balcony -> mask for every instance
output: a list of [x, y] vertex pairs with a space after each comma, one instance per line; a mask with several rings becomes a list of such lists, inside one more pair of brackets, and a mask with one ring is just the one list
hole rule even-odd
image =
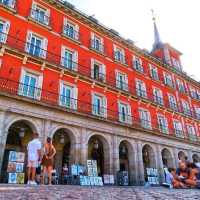
[[104, 45], [96, 40], [94, 40], [94, 39], [90, 41], [90, 45], [91, 49], [99, 53], [104, 54], [105, 54], [105, 52]]
[[114, 59], [115, 61], [120, 63], [126, 65], [126, 59], [124, 55], [120, 52], [119, 51], [115, 51], [114, 54]]
[[137, 96], [141, 97], [146, 99], [147, 98], [147, 94], [146, 90], [141, 90], [143, 89], [136, 88], [136, 92]]
[[12, 10], [13, 11], [14, 11], [16, 2], [16, 0], [0, 0], [0, 5], [1, 5], [7, 8]]
[[128, 84], [125, 82], [118, 80], [116, 80], [116, 86], [117, 88], [122, 90], [127, 91], [129, 90]]
[[46, 50], [42, 49], [41, 45], [35, 45], [31, 43], [28, 43], [28, 41], [25, 45], [26, 53], [27, 53], [33, 56], [42, 58], [46, 58]]
[[105, 107], [99, 106], [93, 104], [91, 105], [92, 107], [92, 114], [96, 116], [106, 118], [107, 116], [107, 109]]
[[80, 33], [74, 29], [73, 29], [66, 25], [64, 25], [63, 28], [63, 34], [62, 35], [77, 42], [80, 42]]
[[168, 86], [172, 88], [174, 88], [174, 86], [172, 80], [168, 78], [166, 78], [164, 79], [164, 83], [167, 87]]
[[133, 67], [137, 72], [144, 73], [144, 70], [142, 65], [136, 62], [134, 62]]
[[92, 70], [92, 76], [91, 77], [95, 80], [102, 82], [105, 82], [106, 80], [106, 75], [102, 73], [97, 72], [94, 70]]
[[39, 23], [46, 26], [49, 26], [50, 18], [49, 16], [45, 15], [45, 12], [42, 12], [38, 10], [31, 9], [30, 12], [30, 18]]
[[173, 102], [169, 101], [169, 108], [177, 112], [179, 111], [177, 104]]
[[164, 105], [163, 98], [160, 97], [156, 95], [154, 95], [154, 102], [162, 106]]
[[184, 134], [182, 130], [174, 129], [174, 130], [176, 137], [180, 138], [184, 138]]
[[140, 119], [141, 128], [142, 127], [146, 129], [150, 129], [151, 131], [152, 127], [151, 121], [144, 119]]

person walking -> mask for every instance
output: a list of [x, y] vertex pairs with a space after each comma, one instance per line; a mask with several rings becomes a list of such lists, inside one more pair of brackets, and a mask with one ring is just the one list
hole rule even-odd
[[36, 168], [38, 167], [38, 163], [40, 162], [41, 156], [41, 148], [42, 146], [40, 141], [38, 137], [39, 137], [39, 134], [37, 133], [33, 133], [33, 139], [29, 142], [27, 147], [28, 155], [28, 180], [27, 184], [36, 185], [37, 183], [35, 181]]
[[46, 143], [44, 147], [44, 154], [43, 156], [41, 165], [43, 166], [43, 177], [42, 182], [44, 185], [45, 181], [44, 182], [45, 178], [45, 175], [48, 174], [48, 183], [51, 184], [52, 182], [52, 173], [53, 167], [54, 157], [56, 153], [55, 147], [53, 146], [52, 141], [50, 137], [48, 137]]

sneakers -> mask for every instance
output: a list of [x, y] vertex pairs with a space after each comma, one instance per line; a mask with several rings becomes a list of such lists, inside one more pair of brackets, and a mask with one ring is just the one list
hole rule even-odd
[[34, 181], [29, 181], [28, 180], [27, 185], [36, 185], [38, 184]]

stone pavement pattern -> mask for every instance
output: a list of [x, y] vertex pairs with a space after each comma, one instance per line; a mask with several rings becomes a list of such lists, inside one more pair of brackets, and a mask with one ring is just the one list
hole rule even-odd
[[58, 200], [62, 199], [67, 200], [200, 200], [200, 190], [170, 190], [166, 188], [158, 187], [149, 188], [139, 187], [91, 187], [69, 186], [26, 186], [4, 185], [0, 185], [0, 200]]

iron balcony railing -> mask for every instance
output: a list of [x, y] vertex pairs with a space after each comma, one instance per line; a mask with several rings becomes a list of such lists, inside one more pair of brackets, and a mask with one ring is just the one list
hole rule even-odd
[[[19, 52], [26, 53], [30, 54], [30, 55], [48, 62], [61, 68], [66, 69], [70, 71], [78, 73], [89, 78], [91, 78], [91, 67], [83, 65], [79, 63], [72, 60], [68, 60], [54, 53], [50, 52], [35, 45], [28, 43], [10, 35], [8, 35], [2, 32], [0, 32], [0, 39], [2, 35], [6, 38], [5, 42], [0, 41], [0, 45], [4, 45], [4, 43], [10, 47], [15, 49]], [[132, 84], [128, 84], [123, 82], [121, 85], [123, 85], [122, 87], [118, 87], [117, 83], [115, 82], [119, 82], [117, 80], [114, 72], [107, 73], [107, 74], [104, 82], [108, 85], [124, 91], [129, 93], [140, 98], [151, 101], [151, 102], [156, 103], [154, 100], [154, 96], [147, 88], [146, 96], [143, 91], [137, 93], [136, 84], [135, 86], [134, 82], [128, 81]], [[166, 101], [164, 104], [166, 108], [173, 109], [174, 111], [182, 113], [182, 111], [177, 104], [170, 103]], [[35, 50], [33, 51], [27, 51], [26, 45], [32, 46]], [[66, 60], [67, 63], [72, 63], [72, 67], [70, 67], [71, 65], [66, 64], [66, 65], [62, 63], [62, 60]], [[198, 118], [195, 114], [193, 117], [199, 120], [200, 118]], [[101, 78], [100, 77], [97, 81], [102, 82]]]
[[12, 9], [15, 9], [16, 0], [0, 0], [0, 5], [2, 5]]
[[74, 29], [76, 28], [73, 29], [66, 25], [64, 25], [63, 28], [63, 35], [68, 37], [69, 38], [74, 39], [72, 40], [80, 41], [80, 33], [76, 30]]
[[[0, 89], [1, 95], [9, 95], [13, 98], [20, 96], [26, 99], [36, 103], [43, 103], [50, 106], [59, 107], [65, 109], [69, 112], [75, 112], [79, 114], [86, 114], [90, 116], [97, 117], [102, 119], [120, 123], [130, 126], [134, 128], [138, 128], [158, 134], [163, 135], [162, 130], [161, 130], [156, 118], [152, 118], [151, 121], [135, 117], [126, 113], [120, 113], [117, 111], [108, 109], [104, 107], [96, 107], [92, 104], [86, 101], [82, 101], [77, 99], [66, 97], [61, 94], [52, 92], [39, 88], [24, 84], [13, 80], [7, 79], [3, 77], [0, 77]], [[188, 134], [181, 131], [172, 129], [167, 129], [169, 130], [168, 134], [172, 137], [178, 137], [186, 140], [190, 140]], [[84, 95], [84, 92], [81, 94]], [[193, 139], [194, 141], [194, 136]], [[197, 139], [198, 141], [198, 136]]]
[[41, 12], [40, 10], [31, 9], [30, 12], [30, 17], [36, 21], [40, 23], [48, 26], [50, 21], [50, 16], [46, 15], [45, 12]]

